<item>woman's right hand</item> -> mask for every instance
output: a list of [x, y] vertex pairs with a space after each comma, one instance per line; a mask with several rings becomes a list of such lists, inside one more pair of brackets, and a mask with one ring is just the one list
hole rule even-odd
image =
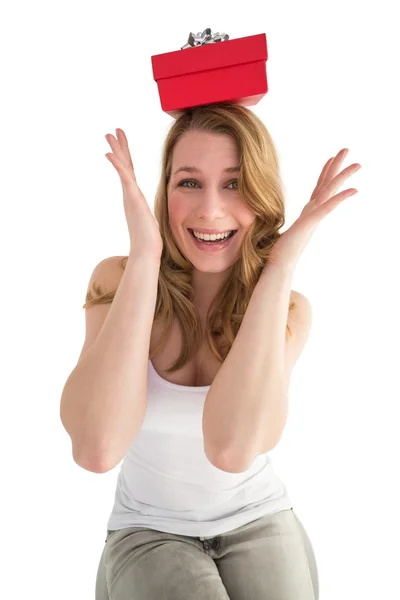
[[105, 136], [113, 152], [105, 155], [113, 165], [118, 173], [122, 184], [125, 215], [128, 226], [131, 244], [131, 254], [143, 256], [153, 256], [159, 259], [161, 256], [163, 245], [162, 239], [157, 222], [152, 214], [147, 202], [137, 184], [131, 157], [126, 136], [122, 129], [116, 129], [117, 138], [110, 134]]

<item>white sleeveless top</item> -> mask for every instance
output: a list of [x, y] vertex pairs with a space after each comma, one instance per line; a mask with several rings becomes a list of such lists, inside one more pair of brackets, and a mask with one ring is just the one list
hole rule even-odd
[[149, 360], [148, 365], [148, 400], [144, 422], [122, 462], [117, 481], [114, 505], [107, 524], [108, 531], [131, 527], [143, 527], [176, 534], [197, 537], [211, 537], [233, 530], [266, 515], [293, 508], [285, 487], [275, 473], [267, 454], [260, 455], [245, 473], [227, 473], [215, 467], [208, 461], [203, 449], [202, 416], [205, 398], [210, 386], [191, 387], [172, 383], [160, 377]]

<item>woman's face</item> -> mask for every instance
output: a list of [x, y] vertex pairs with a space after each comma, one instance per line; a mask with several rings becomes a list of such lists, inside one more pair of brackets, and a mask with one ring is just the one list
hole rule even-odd
[[[184, 255], [198, 271], [218, 273], [227, 269], [235, 263], [241, 254], [240, 248], [244, 235], [255, 220], [255, 216], [245, 204], [238, 191], [238, 153], [235, 142], [229, 135], [195, 131], [191, 131], [184, 134], [176, 144], [173, 153], [171, 176], [168, 188], [168, 211], [171, 230], [178, 246]], [[199, 232], [205, 229], [221, 232], [237, 231], [229, 242], [215, 246], [195, 241], [189, 229]]]

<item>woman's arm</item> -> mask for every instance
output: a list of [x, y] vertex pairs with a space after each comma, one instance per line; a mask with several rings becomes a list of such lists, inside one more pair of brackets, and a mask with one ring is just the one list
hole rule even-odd
[[[259, 454], [266, 453], [276, 445], [282, 434], [287, 418], [288, 403], [287, 399], [291, 372], [305, 345], [311, 324], [311, 306], [306, 296], [292, 291], [297, 307], [288, 315], [289, 302], [291, 298], [291, 285], [294, 269], [271, 264], [266, 267], [255, 287], [241, 325], [231, 349], [215, 378], [206, 397], [203, 415], [203, 432], [205, 453], [212, 464], [221, 469], [230, 472], [243, 472], [251, 465]], [[286, 323], [291, 327], [293, 336], [286, 336]]]

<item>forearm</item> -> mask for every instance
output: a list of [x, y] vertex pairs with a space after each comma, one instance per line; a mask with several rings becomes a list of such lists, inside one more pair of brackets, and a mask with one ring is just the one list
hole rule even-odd
[[211, 462], [223, 465], [237, 465], [240, 472], [240, 465], [247, 465], [252, 458], [256, 458], [262, 440], [270, 440], [272, 447], [277, 443], [287, 414], [287, 400], [284, 385], [284, 366], [286, 327], [290, 298], [292, 280], [294, 269], [288, 266], [269, 265], [264, 270], [254, 290], [239, 330], [231, 349], [215, 378], [205, 400], [203, 416], [203, 431], [205, 452]]
[[69, 376], [62, 393], [60, 412], [61, 420], [72, 441], [74, 459], [77, 463], [94, 469], [114, 466], [121, 460], [137, 434], [145, 416], [147, 400], [147, 371], [150, 339], [156, 301], [159, 272], [159, 262], [150, 258], [137, 258], [130, 256], [120, 283], [102, 328], [95, 341]]

